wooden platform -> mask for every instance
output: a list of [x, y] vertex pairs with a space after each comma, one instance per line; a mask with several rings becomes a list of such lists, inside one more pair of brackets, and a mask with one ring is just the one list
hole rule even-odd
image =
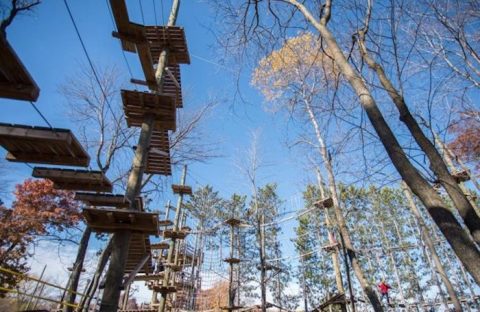
[[167, 220], [163, 219], [165, 220], [159, 220], [159, 226], [162, 227], [169, 226], [173, 225], [173, 222], [171, 220]]
[[151, 249], [158, 249], [162, 250], [169, 249], [170, 244], [167, 242], [161, 242], [159, 243], [155, 243], [151, 244]]
[[163, 265], [168, 268], [169, 268], [174, 272], [178, 272], [182, 271], [183, 267], [182, 265], [178, 265], [171, 263], [167, 263]]
[[[80, 200], [91, 206], [102, 207], [129, 208], [130, 204], [129, 202], [125, 197], [125, 195], [119, 194], [100, 194], [96, 193], [76, 192], [74, 199], [76, 200]], [[144, 211], [143, 205], [143, 201], [141, 197], [137, 197], [137, 210]]]
[[155, 292], [163, 294], [174, 293], [177, 291], [176, 287], [172, 286], [159, 286], [156, 285], [152, 286], [152, 288]]
[[150, 145], [150, 149], [147, 156], [147, 165], [144, 173], [158, 174], [163, 175], [172, 175], [171, 167], [170, 150], [170, 146], [168, 135], [168, 130], [154, 130], [152, 134]]
[[[131, 236], [125, 268], [124, 272], [127, 274], [133, 271], [140, 262], [144, 259], [145, 255], [151, 255], [150, 238], [146, 235], [136, 233]], [[149, 258], [141, 269], [138, 273], [149, 274], [153, 272], [152, 263]]]
[[241, 262], [242, 261], [238, 258], [227, 258], [223, 260], [225, 262], [231, 264], [237, 264]]
[[220, 309], [223, 310], [237, 310], [242, 309], [245, 307], [243, 306], [221, 306]]
[[314, 204], [315, 207], [320, 208], [329, 208], [333, 207], [333, 202], [332, 198], [328, 197], [328, 198], [317, 201]]
[[174, 194], [188, 195], [192, 195], [192, 188], [189, 186], [181, 185], [177, 185], [173, 184], [172, 186], [172, 190]]
[[458, 183], [466, 182], [466, 181], [470, 180], [470, 175], [468, 171], [464, 170], [460, 171], [454, 172], [453, 171], [452, 176], [457, 182]]
[[6, 39], [1, 33], [0, 36], [0, 97], [28, 101], [36, 101], [38, 98], [40, 90], [35, 82], [15, 52]]
[[171, 229], [167, 229], [161, 232], [164, 238], [169, 239], [184, 239], [188, 234], [189, 233], [184, 231], [178, 230], [180, 231], [175, 231]]
[[158, 281], [163, 280], [164, 276], [163, 272], [159, 272], [161, 273], [150, 274], [136, 275], [134, 279], [134, 281]]
[[158, 61], [160, 54], [164, 49], [168, 49], [168, 64], [190, 64], [190, 59], [187, 45], [184, 30], [182, 27], [174, 26], [145, 26], [144, 30], [145, 32], [145, 37], [149, 44], [151, 56], [155, 65]]
[[88, 154], [70, 130], [66, 129], [39, 127], [34, 127], [23, 125], [19, 125], [0, 123], [0, 143], [8, 152], [6, 159], [13, 162], [23, 162], [49, 164], [71, 166], [81, 166], [85, 167], [89, 165], [90, 159]]
[[234, 218], [230, 218], [225, 221], [224, 220], [225, 224], [232, 226], [237, 226], [243, 223], [243, 221], [239, 219]]
[[154, 94], [155, 93], [121, 90], [121, 93], [126, 120], [129, 127], [141, 127], [142, 123], [144, 122], [146, 114], [151, 114], [155, 116], [154, 128], [176, 131], [176, 114], [175, 97], [171, 96]]
[[109, 209], [83, 208], [83, 214], [89, 227], [91, 227], [94, 232], [105, 232], [110, 233], [122, 230], [126, 230], [151, 235], [158, 235], [158, 214], [145, 212], [135, 211], [124, 209]]
[[33, 170], [32, 176], [38, 178], [43, 178], [51, 180], [54, 184], [54, 188], [58, 189], [71, 190], [85, 191], [108, 192], [112, 192], [112, 184], [104, 174], [100, 171], [75, 170], [69, 169], [35, 167]]

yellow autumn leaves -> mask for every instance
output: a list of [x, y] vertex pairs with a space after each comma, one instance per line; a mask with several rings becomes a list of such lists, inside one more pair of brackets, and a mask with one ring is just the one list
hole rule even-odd
[[307, 32], [287, 40], [283, 46], [261, 60], [252, 75], [252, 85], [259, 89], [265, 97], [267, 101], [277, 100], [287, 92], [289, 87], [297, 88], [306, 83], [311, 87], [318, 89], [325, 86], [325, 80], [334, 77], [335, 72], [333, 64], [331, 60], [323, 51], [320, 40], [311, 33]]

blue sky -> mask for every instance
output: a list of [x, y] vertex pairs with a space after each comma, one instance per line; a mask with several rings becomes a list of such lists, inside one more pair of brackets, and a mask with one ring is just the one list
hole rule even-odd
[[[249, 85], [249, 72], [241, 76], [240, 86], [242, 95], [250, 104], [234, 103], [234, 96], [237, 90], [235, 76], [231, 70], [220, 65], [215, 39], [208, 28], [213, 25], [213, 13], [207, 4], [198, 0], [183, 0], [177, 24], [185, 28], [191, 59], [191, 65], [182, 65], [182, 80], [186, 111], [196, 109], [212, 97], [222, 99], [210, 116], [205, 126], [208, 140], [218, 142], [218, 151], [223, 157], [213, 159], [206, 164], [192, 164], [186, 182], [194, 187], [210, 184], [226, 198], [235, 192], [249, 195], [251, 188], [236, 164], [244, 159], [245, 151], [250, 145], [251, 131], [260, 132], [260, 152], [263, 160], [267, 165], [259, 173], [259, 184], [278, 182], [280, 196], [289, 205], [291, 197], [297, 199], [307, 178], [298, 154], [291, 153], [286, 147], [284, 121], [262, 110], [262, 98]], [[7, 30], [7, 38], [41, 89], [40, 95], [36, 105], [54, 127], [75, 129], [75, 125], [67, 117], [68, 108], [63, 97], [58, 93], [58, 88], [66, 78], [70, 77], [87, 61], [63, 1], [44, 1], [32, 13], [18, 17]], [[106, 1], [87, 0], [68, 2], [89, 54], [95, 66], [118, 66], [128, 87], [129, 76], [126, 63], [123, 57], [119, 41], [110, 35], [114, 28]], [[0, 122], [42, 126], [46, 125], [28, 102], [0, 99], [1, 105]], [[14, 185], [31, 176], [31, 168], [24, 164], [5, 163], [11, 190]], [[143, 78], [137, 54], [126, 53], [127, 61], [134, 74], [134, 78]], [[130, 19], [143, 24], [138, 1], [127, 1]], [[142, 1], [145, 24], [155, 24], [152, 1]], [[284, 243], [289, 241], [295, 221], [285, 223]], [[162, 24], [160, 1], [156, 1], [157, 21]], [[34, 259], [34, 271], [40, 271], [44, 263]], [[177, 168], [170, 183], [178, 182], [180, 173]], [[163, 12], [170, 11], [170, 1], [165, 0]], [[291, 246], [287, 243], [286, 254], [294, 254]], [[163, 194], [162, 198], [175, 200], [172, 194]], [[163, 208], [165, 203], [160, 201], [152, 204]], [[49, 265], [57, 269], [54, 256]], [[301, 207], [284, 207], [290, 211]], [[7, 203], [13, 198], [5, 198]], [[5, 157], [3, 149], [0, 156]]]

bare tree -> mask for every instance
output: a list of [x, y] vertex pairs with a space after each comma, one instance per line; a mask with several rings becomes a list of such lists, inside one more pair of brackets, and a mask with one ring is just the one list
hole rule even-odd
[[10, 26], [13, 21], [19, 14], [23, 14], [32, 10], [36, 6], [41, 3], [41, 0], [11, 0], [10, 6], [4, 3], [0, 4], [0, 12], [2, 19], [0, 23], [0, 32], [6, 39], [6, 29]]
[[[349, 50], [345, 51], [340, 45], [338, 40], [352, 35], [343, 33], [337, 34], [332, 32], [328, 24], [332, 16], [332, 2], [328, 0], [324, 3], [317, 1], [313, 3], [306, 3], [295, 0], [271, 0], [269, 1], [244, 1], [232, 9], [233, 5], [229, 2], [228, 11], [223, 11], [226, 23], [233, 19], [236, 24], [232, 25], [245, 31], [237, 31], [235, 35], [244, 34], [243, 42], [255, 42], [256, 36], [269, 26], [268, 36], [276, 32], [277, 37], [285, 32], [285, 29], [291, 29], [297, 25], [306, 25], [315, 29], [322, 41], [322, 50], [334, 63], [336, 67], [355, 94], [365, 113], [384, 147], [396, 170], [411, 189], [420, 199], [433, 219], [447, 239], [450, 245], [475, 280], [480, 283], [480, 265], [478, 261], [480, 252], [474, 242], [449, 209], [447, 205], [437, 193], [432, 186], [412, 163], [406, 154], [377, 104], [376, 95], [365, 82], [365, 76], [351, 63]], [[292, 19], [280, 19], [288, 13], [292, 14]], [[233, 12], [240, 12], [235, 15], [227, 16]]]

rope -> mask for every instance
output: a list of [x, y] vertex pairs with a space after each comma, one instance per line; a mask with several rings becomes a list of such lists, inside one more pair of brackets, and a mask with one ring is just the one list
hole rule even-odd
[[37, 299], [39, 299], [47, 301], [52, 302], [71, 307], [76, 308], [78, 307], [78, 305], [69, 303], [64, 301], [60, 301], [48, 298], [38, 296], [31, 294], [30, 294], [13, 289], [10, 289], [3, 287], [0, 286], [0, 291], [3, 291], [13, 293], [20, 295], [28, 296]]
[[[67, 0], [63, 0], [64, 3], [71, 21], [73, 25], [78, 38], [81, 44], [84, 53], [86, 57], [90, 67], [94, 75], [96, 81], [100, 89], [106, 103], [116, 123], [120, 125], [121, 123], [117, 118], [114, 112], [110, 102], [102, 85], [99, 78], [92, 61], [89, 55], [85, 45], [78, 28], [71, 11], [69, 6]], [[127, 140], [127, 137], [124, 132], [122, 128], [120, 127], [121, 132], [125, 140]]]
[[46, 118], [36, 106], [32, 101], [29, 101], [31, 105], [32, 105], [35, 110], [41, 117], [50, 128], [53, 129], [52, 125], [49, 122]]

